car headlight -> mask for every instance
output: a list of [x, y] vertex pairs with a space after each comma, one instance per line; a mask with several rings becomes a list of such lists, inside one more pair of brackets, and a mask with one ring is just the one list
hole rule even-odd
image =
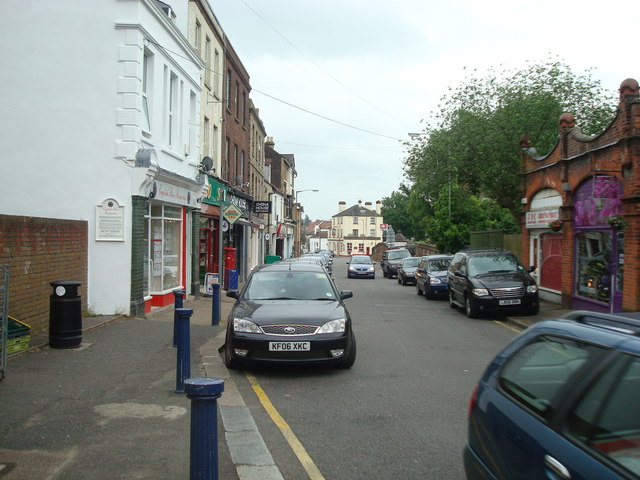
[[488, 296], [489, 294], [488, 290], [483, 288], [477, 288], [472, 290], [472, 293], [477, 296]]
[[354, 271], [355, 269], [355, 267], [349, 266], [348, 269], [350, 271]]
[[443, 283], [439, 278], [435, 277], [431, 277], [429, 281], [431, 285], [435, 285]]
[[343, 319], [339, 319], [333, 320], [324, 324], [317, 332], [318, 334], [341, 333], [345, 332], [346, 324], [346, 319], [342, 318]]
[[261, 333], [260, 328], [254, 323], [248, 320], [240, 318], [233, 318], [233, 328], [234, 332], [251, 333]]
[[375, 268], [372, 266], [368, 268], [368, 271], [372, 272], [375, 271]]
[[538, 288], [536, 284], [532, 284], [534, 285], [529, 285], [527, 288], [527, 292], [530, 293], [536, 293], [538, 290]]

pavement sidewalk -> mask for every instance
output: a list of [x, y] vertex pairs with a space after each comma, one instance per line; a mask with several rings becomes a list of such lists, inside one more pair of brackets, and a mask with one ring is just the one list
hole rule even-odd
[[[33, 335], [29, 349], [9, 357], [5, 377], [0, 383], [0, 476], [2, 480], [117, 479], [189, 478], [190, 402], [184, 394], [175, 393], [176, 377], [176, 349], [172, 347], [174, 307], [156, 308], [144, 318], [105, 316], [83, 318], [83, 344], [77, 349], [49, 349], [47, 334]], [[184, 307], [194, 310], [190, 320], [191, 352], [191, 377], [216, 377], [225, 380], [224, 392], [218, 402], [218, 470], [220, 479], [257, 480], [283, 480], [282, 476], [265, 444], [253, 418], [223, 362], [218, 350], [224, 343], [226, 320], [234, 301], [221, 291], [221, 325], [212, 325], [212, 297], [185, 298]]]

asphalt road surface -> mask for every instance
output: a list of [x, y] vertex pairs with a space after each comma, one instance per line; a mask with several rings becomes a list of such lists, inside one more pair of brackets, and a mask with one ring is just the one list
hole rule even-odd
[[[233, 372], [234, 378], [278, 466], [286, 479], [305, 479], [310, 477], [301, 464], [311, 461], [319, 472], [313, 479], [386, 479], [464, 479], [462, 452], [466, 438], [468, 402], [475, 383], [490, 360], [518, 332], [489, 318], [470, 320], [459, 310], [451, 310], [447, 300], [429, 300], [417, 295], [415, 286], [402, 286], [394, 279], [384, 279], [378, 265], [375, 279], [346, 279], [346, 258], [335, 258], [334, 277], [339, 288], [353, 290], [354, 298], [346, 300], [357, 338], [358, 355], [354, 367], [348, 371], [325, 368], [268, 366]], [[248, 379], [253, 377], [281, 418], [279, 426], [274, 422], [273, 413], [266, 410]], [[282, 420], [301, 444], [293, 449], [282, 433]]]

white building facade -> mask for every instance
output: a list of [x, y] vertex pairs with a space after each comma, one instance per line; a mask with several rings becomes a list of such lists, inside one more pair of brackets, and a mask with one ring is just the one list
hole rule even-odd
[[[28, 9], [22, 0], [6, 0], [0, 22], [0, 59], [6, 67], [1, 75], [3, 87], [0, 91], [3, 155], [0, 171], [3, 182], [0, 197], [3, 214], [89, 221], [87, 304], [97, 314], [140, 314], [154, 306], [173, 303], [173, 290], [191, 284], [193, 212], [198, 211], [204, 185], [197, 172], [200, 161], [198, 122], [200, 117], [200, 77], [204, 64], [187, 39], [188, 1], [173, 2], [171, 9], [153, 0], [126, 0], [37, 2]], [[39, 201], [34, 201], [34, 186], [38, 192]], [[24, 35], [26, 25], [32, 34]]]

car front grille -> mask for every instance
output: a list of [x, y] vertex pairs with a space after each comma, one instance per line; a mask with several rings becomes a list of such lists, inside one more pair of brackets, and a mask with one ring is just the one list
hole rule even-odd
[[496, 298], [503, 298], [501, 299], [510, 298], [521, 298], [524, 294], [524, 286], [519, 286], [517, 287], [501, 288], [491, 289], [490, 291], [492, 295]]
[[282, 325], [266, 325], [261, 327], [262, 331], [266, 334], [274, 335], [287, 336], [295, 336], [314, 335], [319, 327], [312, 325], [297, 325], [286, 324]]

